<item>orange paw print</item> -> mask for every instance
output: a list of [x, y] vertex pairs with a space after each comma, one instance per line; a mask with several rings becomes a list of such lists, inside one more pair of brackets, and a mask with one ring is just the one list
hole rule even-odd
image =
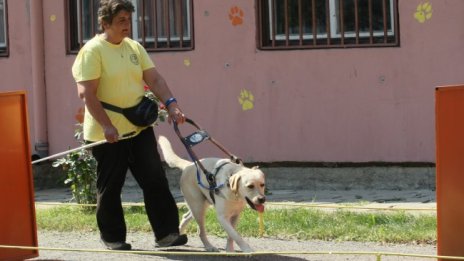
[[229, 18], [233, 26], [241, 25], [243, 22], [244, 17], [244, 13], [242, 9], [236, 6], [235, 6], [231, 8], [229, 12]]
[[76, 121], [82, 124], [84, 120], [85, 107], [81, 107], [81, 109], [80, 107], [75, 115], [75, 117]]

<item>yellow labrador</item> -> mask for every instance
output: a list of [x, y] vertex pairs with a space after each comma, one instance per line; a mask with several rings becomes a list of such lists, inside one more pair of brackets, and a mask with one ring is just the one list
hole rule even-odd
[[[214, 158], [205, 158], [200, 160], [205, 169], [216, 175], [216, 182], [218, 185], [225, 184], [214, 197], [216, 201], [214, 205], [218, 220], [228, 235], [226, 247], [226, 251], [230, 252], [234, 251], [234, 240], [243, 252], [253, 252], [253, 250], [243, 239], [235, 229], [241, 212], [247, 203], [254, 209], [260, 212], [264, 212], [265, 194], [264, 196], [265, 180], [264, 173], [256, 167], [250, 168], [232, 162], [228, 159]], [[165, 160], [170, 167], [178, 168], [182, 170], [180, 182], [181, 191], [188, 206], [189, 210], [184, 216], [180, 224], [180, 231], [183, 235], [189, 223], [194, 217], [199, 227], [199, 236], [207, 251], [219, 251], [208, 240], [206, 233], [204, 219], [207, 208], [213, 202], [210, 196], [209, 190], [202, 187], [198, 184], [197, 177], [197, 169], [194, 163], [183, 159], [174, 153], [170, 143], [165, 137], [159, 136], [159, 144]], [[209, 185], [204, 175], [199, 169], [202, 184]]]

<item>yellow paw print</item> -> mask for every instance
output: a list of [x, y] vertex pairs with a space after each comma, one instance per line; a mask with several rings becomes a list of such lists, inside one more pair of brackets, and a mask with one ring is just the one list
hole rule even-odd
[[417, 9], [414, 15], [415, 18], [418, 22], [423, 23], [427, 20], [431, 19], [432, 15], [432, 7], [431, 3], [427, 2], [420, 4], [417, 7]]
[[240, 104], [241, 104], [243, 112], [244, 111], [249, 110], [254, 108], [254, 97], [252, 93], [250, 91], [246, 90], [242, 90], [238, 99]]
[[187, 67], [191, 66], [191, 60], [188, 58], [184, 58], [184, 65]]

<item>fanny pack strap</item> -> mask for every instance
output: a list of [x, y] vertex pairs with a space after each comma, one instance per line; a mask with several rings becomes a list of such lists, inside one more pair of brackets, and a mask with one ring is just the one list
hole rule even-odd
[[123, 114], [123, 109], [121, 108], [108, 103], [106, 103], [102, 101], [100, 101], [103, 107], [104, 108], [112, 111], [115, 112]]

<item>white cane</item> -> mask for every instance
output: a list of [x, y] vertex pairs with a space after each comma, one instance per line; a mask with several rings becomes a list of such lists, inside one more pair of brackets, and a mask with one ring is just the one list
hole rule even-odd
[[[45, 161], [51, 159], [60, 157], [79, 150], [91, 148], [99, 145], [104, 144], [108, 142], [107, 140], [102, 140], [100, 141], [84, 145], [80, 147], [72, 149], [62, 152], [56, 154], [40, 159], [31, 162], [34, 164]], [[131, 132], [120, 137], [120, 139], [124, 139], [129, 138], [135, 134], [135, 132]]]

